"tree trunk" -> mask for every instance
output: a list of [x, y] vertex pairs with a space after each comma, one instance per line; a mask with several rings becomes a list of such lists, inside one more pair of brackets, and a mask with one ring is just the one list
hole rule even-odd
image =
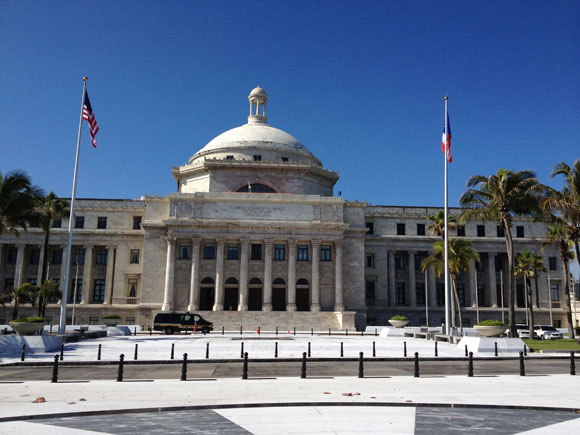
[[457, 291], [455, 283], [455, 279], [454, 276], [451, 280], [452, 289], [455, 300], [457, 306], [457, 310], [459, 322], [460, 331], [460, 335], [463, 336], [462, 314], [461, 309], [461, 305], [459, 300]]
[[[48, 279], [47, 274], [48, 270], [49, 242], [50, 234], [50, 230], [47, 226], [44, 230], [44, 248], [42, 264], [41, 282], [37, 285], [41, 286], [44, 281]], [[38, 313], [39, 317], [41, 314], [44, 318], [44, 313], [42, 309], [44, 302], [43, 298], [40, 294], [39, 298]], [[49, 217], [48, 225], [50, 225], [51, 219]]]
[[529, 321], [528, 328], [530, 332], [530, 338], [533, 338], [534, 324], [534, 316], [533, 309], [532, 298], [531, 279], [527, 275], [525, 278], [525, 282], [527, 287], [526, 292], [526, 297], [528, 300], [528, 311]]
[[540, 304], [539, 293], [538, 282], [537, 273], [535, 270], [534, 279], [535, 288], [536, 304], [536, 308], [540, 309]]
[[564, 243], [560, 242], [560, 253], [564, 271], [563, 284], [563, 289], [565, 293], [566, 313], [567, 320], [568, 326], [568, 336], [571, 340], [575, 338], [574, 327], [572, 318], [571, 305], [570, 293], [569, 288], [569, 274], [567, 257], [568, 251], [568, 246]]
[[515, 307], [514, 298], [515, 294], [514, 289], [515, 285], [513, 261], [513, 240], [511, 234], [509, 222], [507, 218], [502, 218], [501, 223], [504, 228], [508, 260], [508, 266], [507, 283], [509, 315], [508, 318], [510, 334], [511, 337], [516, 337], [517, 333], [515, 319]]
[[457, 330], [456, 329], [456, 325], [455, 306], [455, 301], [453, 296], [452, 296], [450, 301], [451, 321], [451, 326], [453, 331]]

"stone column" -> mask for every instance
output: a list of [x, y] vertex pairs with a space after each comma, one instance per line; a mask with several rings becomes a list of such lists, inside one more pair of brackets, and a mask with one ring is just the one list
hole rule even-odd
[[289, 252], [288, 259], [288, 297], [287, 312], [296, 312], [296, 270], [297, 240], [291, 239], [288, 242], [288, 248]]
[[312, 240], [312, 289], [311, 312], [320, 312], [320, 288], [319, 283], [320, 279], [319, 275], [320, 263], [320, 252], [321, 240]]
[[[494, 307], [498, 307], [497, 292], [496, 274], [495, 257], [495, 252], [488, 252], [488, 281], [490, 300], [490, 306], [496, 308]], [[499, 304], [501, 307], [501, 300]]]
[[335, 303], [334, 312], [340, 312], [344, 311], [343, 280], [343, 240], [337, 240], [335, 243], [336, 256], [335, 263]]
[[[81, 304], [85, 304], [89, 303], [90, 293], [90, 287], [92, 275], [93, 257], [93, 246], [90, 245], [86, 247], [85, 254], [85, 260], [83, 270], [83, 277], [82, 275], [83, 283]], [[110, 261], [112, 262], [112, 257], [108, 253], [107, 262], [107, 268]]]
[[409, 306], [416, 307], [416, 287], [415, 264], [415, 251], [408, 251], [408, 270], [409, 292], [409, 299], [408, 297]]
[[433, 307], [437, 307], [436, 288], [436, 279], [434, 271], [432, 266], [429, 266], [427, 270], [428, 289], [429, 297], [429, 306]]
[[[114, 286], [113, 277], [114, 264], [115, 260], [114, 258], [115, 256], [114, 251], [115, 253], [116, 246], [112, 245], [107, 245], [107, 262], [105, 288], [105, 297], [104, 304], [110, 304]], [[83, 294], [84, 292], [84, 280], [83, 282]], [[85, 268], [86, 266], [86, 257], [85, 259]]]
[[262, 311], [267, 312], [272, 311], [272, 251], [273, 241], [270, 239], [266, 239], [264, 242], [265, 249], [264, 266], [264, 301]]
[[43, 281], [42, 272], [43, 265], [44, 249], [44, 244], [40, 245], [39, 259], [37, 271], [37, 284], [39, 287], [41, 286]]
[[167, 240], [167, 248], [166, 271], [164, 294], [164, 299], [162, 307], [162, 311], [168, 311], [173, 310], [174, 277], [175, 251], [176, 239], [168, 237]]
[[15, 271], [14, 284], [14, 288], [17, 288], [24, 284], [24, 259], [26, 244], [17, 244], [17, 254]]
[[195, 237], [191, 239], [192, 253], [191, 269], [190, 290], [190, 295], [188, 309], [189, 312], [199, 311], [200, 292], [199, 271], [199, 255], [201, 239]]
[[239, 302], [238, 311], [247, 311], [248, 307], [248, 288], [249, 248], [250, 243], [249, 239], [242, 239], [241, 242], [240, 270], [239, 297]]
[[389, 306], [395, 306], [395, 252], [391, 250], [388, 254], [388, 302]]
[[476, 264], [474, 260], [470, 260], [469, 277], [469, 294], [471, 305], [474, 309], [476, 306], [476, 275], [477, 271], [476, 270]]
[[223, 311], [224, 287], [224, 253], [225, 239], [218, 239], [216, 242], [216, 276], [215, 299], [213, 309], [213, 311]]

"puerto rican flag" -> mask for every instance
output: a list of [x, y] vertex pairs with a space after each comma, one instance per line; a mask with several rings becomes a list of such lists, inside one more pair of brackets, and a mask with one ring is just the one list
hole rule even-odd
[[443, 153], [445, 154], [446, 145], [447, 143], [448, 155], [447, 153], [449, 163], [452, 163], [451, 144], [451, 138], [452, 138], [448, 112], [447, 115], [446, 121], [447, 129], [447, 137], [446, 139], [445, 133], [446, 129], [445, 124], [443, 128], [442, 141], [441, 148]]

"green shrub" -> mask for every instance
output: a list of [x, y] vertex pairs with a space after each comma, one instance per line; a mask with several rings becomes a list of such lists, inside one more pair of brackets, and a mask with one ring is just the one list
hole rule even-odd
[[498, 320], [486, 319], [488, 320], [484, 320], [476, 324], [475, 326], [500, 326], [504, 327], [507, 325], [503, 322]]
[[388, 320], [399, 321], [406, 321], [409, 319], [405, 316], [401, 315], [396, 315], [392, 317]]
[[13, 321], [13, 322], [18, 323], [44, 323], [44, 318], [42, 317], [21, 317], [21, 318], [14, 320]]
[[111, 315], [106, 315], [101, 318], [105, 319], [121, 319], [121, 316], [116, 314], [109, 314]]

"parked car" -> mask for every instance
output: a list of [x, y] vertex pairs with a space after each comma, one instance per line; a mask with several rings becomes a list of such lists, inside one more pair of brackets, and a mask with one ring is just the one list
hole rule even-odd
[[164, 331], [168, 336], [175, 332], [186, 331], [200, 331], [205, 334], [213, 330], [213, 324], [200, 316], [200, 315], [187, 312], [185, 313], [171, 312], [173, 313], [159, 313], [155, 316], [153, 328], [156, 331]]
[[563, 334], [554, 327], [549, 325], [536, 325], [534, 329], [534, 333], [541, 339], [563, 339]]

